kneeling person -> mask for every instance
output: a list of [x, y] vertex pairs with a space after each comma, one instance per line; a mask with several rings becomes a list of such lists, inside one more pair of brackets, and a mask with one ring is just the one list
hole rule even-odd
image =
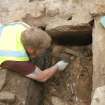
[[27, 77], [41, 82], [45, 82], [46, 81], [54, 75], [57, 71], [61, 71], [65, 69], [68, 64], [68, 62], [62, 61], [57, 62], [56, 64], [51, 67], [46, 69], [42, 71], [38, 66], [33, 64], [30, 60], [38, 56], [42, 53], [47, 49], [50, 47], [51, 43], [51, 39], [49, 35], [44, 31], [43, 31], [40, 29], [35, 27], [31, 27], [28, 25], [22, 22], [17, 22], [15, 23], [11, 23], [3, 26], [1, 31], [0, 40], [0, 63], [2, 68], [5, 68], [10, 70], [15, 71], [21, 74], [26, 76]]

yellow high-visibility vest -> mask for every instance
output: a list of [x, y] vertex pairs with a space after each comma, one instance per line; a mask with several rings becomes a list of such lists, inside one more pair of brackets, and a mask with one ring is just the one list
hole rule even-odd
[[0, 64], [5, 61], [9, 60], [16, 61], [29, 61], [29, 58], [24, 48], [22, 43], [21, 42], [21, 33], [26, 30], [26, 29], [30, 27], [31, 26], [29, 26], [26, 24], [22, 22], [13, 22], [15, 23], [11, 23], [3, 25], [0, 27]]

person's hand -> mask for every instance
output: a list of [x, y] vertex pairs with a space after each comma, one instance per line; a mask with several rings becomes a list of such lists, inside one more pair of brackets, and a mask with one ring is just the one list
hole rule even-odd
[[63, 71], [68, 65], [69, 63], [63, 60], [59, 61], [56, 63], [56, 67], [57, 66], [59, 71]]

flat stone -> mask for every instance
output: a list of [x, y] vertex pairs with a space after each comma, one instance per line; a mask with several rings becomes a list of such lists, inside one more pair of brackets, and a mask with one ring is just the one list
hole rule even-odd
[[105, 66], [105, 46], [104, 48], [105, 44], [105, 28], [101, 25], [100, 20], [101, 17], [96, 17], [95, 19], [95, 23], [93, 31], [93, 48], [92, 46], [93, 50], [93, 79], [92, 77], [93, 81], [93, 85], [92, 87], [94, 91], [93, 94], [92, 102], [91, 105], [105, 105], [105, 68], [104, 70]]
[[[91, 23], [93, 19], [92, 18], [88, 12], [87, 10], [85, 14], [83, 11], [84, 10], [79, 9], [77, 13], [77, 10], [75, 10], [75, 12], [73, 16], [72, 15], [72, 20], [66, 20], [59, 18], [54, 19], [54, 21], [49, 22], [49, 23], [46, 28], [46, 31], [53, 37], [58, 37], [64, 35], [70, 35], [68, 36], [73, 35], [89, 35], [91, 32], [92, 28], [90, 24]], [[82, 17], [81, 15], [82, 13]]]
[[88, 10], [84, 8], [78, 7], [75, 9], [74, 8], [74, 12], [71, 19], [69, 20], [70, 19], [66, 19], [58, 18], [54, 19], [54, 21], [49, 22], [49, 23], [46, 28], [46, 30], [49, 30], [54, 29], [61, 26], [70, 26], [74, 27], [75, 26], [79, 26], [88, 25], [93, 19], [90, 14]]
[[5, 92], [1, 92], [0, 95], [0, 101], [3, 102], [11, 103], [15, 102], [16, 96], [15, 98], [15, 94], [12, 94], [14, 93], [3, 91]]
[[6, 82], [6, 77], [7, 71], [5, 70], [0, 70], [0, 90], [3, 88]]
[[104, 48], [105, 44], [105, 28], [101, 25], [100, 21], [100, 17], [96, 17], [98, 18], [95, 18], [95, 25], [93, 31], [93, 48], [92, 46], [93, 50], [93, 69], [94, 67], [93, 72], [93, 90], [94, 90], [98, 87], [105, 85], [105, 68], [104, 70], [105, 66], [105, 46]]
[[61, 36], [66, 34], [73, 35], [73, 34], [76, 35], [78, 34], [76, 33], [81, 34], [85, 34], [83, 35], [87, 34], [90, 35], [87, 33], [91, 32], [91, 26], [90, 26], [86, 24], [80, 24], [74, 25], [70, 24], [66, 23], [68, 24], [62, 25], [62, 24], [58, 26], [54, 27], [51, 29], [52, 28], [48, 29], [47, 30], [47, 31], [51, 36], [56, 37]]

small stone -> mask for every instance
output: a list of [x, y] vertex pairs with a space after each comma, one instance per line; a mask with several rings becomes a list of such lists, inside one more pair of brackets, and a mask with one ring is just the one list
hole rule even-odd
[[67, 103], [62, 101], [60, 98], [53, 96], [52, 99], [52, 104], [55, 105], [67, 105]]
[[5, 92], [1, 92], [0, 95], [0, 101], [3, 102], [11, 103], [15, 102], [16, 96], [15, 98], [15, 94], [12, 94], [14, 93], [3, 91]]
[[3, 88], [6, 82], [6, 75], [7, 71], [5, 70], [0, 70], [0, 90]]
[[96, 88], [96, 89], [93, 96], [92, 100], [91, 105], [104, 105], [105, 103], [105, 84], [104, 86]]

